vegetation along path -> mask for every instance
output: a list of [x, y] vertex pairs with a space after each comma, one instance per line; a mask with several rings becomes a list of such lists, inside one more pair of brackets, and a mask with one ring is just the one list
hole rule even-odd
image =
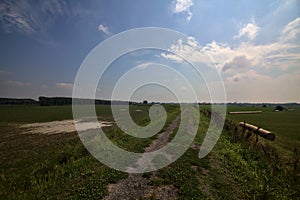
[[[115, 199], [140, 199], [153, 194], [153, 188], [149, 185], [150, 179], [142, 175], [144, 174], [134, 173], [130, 173], [128, 177], [122, 180], [115, 184], [108, 185], [109, 194], [104, 198], [108, 200]], [[169, 126], [166, 131], [160, 133], [157, 137], [152, 143], [151, 145], [145, 148], [145, 152], [150, 152], [158, 150], [164, 146], [168, 143], [170, 134], [173, 133], [174, 129], [178, 127], [180, 120], [181, 115], [179, 114], [173, 122]], [[176, 190], [174, 186], [170, 185], [159, 189], [155, 191], [158, 198], [163, 199], [172, 199], [176, 198]]]

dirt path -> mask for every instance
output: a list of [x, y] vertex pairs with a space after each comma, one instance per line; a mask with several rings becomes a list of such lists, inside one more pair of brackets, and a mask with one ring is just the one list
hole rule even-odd
[[[161, 187], [155, 187], [148, 184], [151, 179], [143, 177], [142, 174], [130, 174], [127, 178], [120, 181], [118, 183], [109, 185], [108, 188], [109, 194], [103, 199], [109, 200], [124, 199], [140, 199], [148, 197], [154, 197], [157, 199], [177, 199], [176, 190], [174, 186], [170, 185], [165, 185]], [[157, 138], [153, 141], [151, 145], [145, 148], [145, 152], [151, 152], [159, 149], [163, 147], [168, 143], [168, 139], [170, 135], [173, 131], [179, 125], [181, 116], [180, 113], [172, 123], [171, 123], [166, 131], [159, 134]]]

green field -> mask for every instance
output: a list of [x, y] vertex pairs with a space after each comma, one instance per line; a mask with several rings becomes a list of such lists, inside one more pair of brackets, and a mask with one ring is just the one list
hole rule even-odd
[[270, 143], [279, 149], [279, 150], [289, 154], [293, 153], [296, 147], [300, 150], [300, 107], [293, 107], [293, 110], [284, 110], [280, 112], [273, 112], [274, 107], [268, 107], [264, 108], [260, 106], [227, 106], [228, 112], [233, 111], [245, 111], [256, 110], [260, 110], [263, 112], [260, 114], [249, 114], [231, 115], [227, 115], [227, 118], [233, 120], [237, 122], [246, 122], [263, 128], [272, 132], [276, 135], [276, 140]]
[[[42, 198], [46, 196], [51, 196], [57, 198], [82, 198], [87, 197], [100, 198], [107, 193], [106, 188], [107, 185], [127, 176], [126, 173], [116, 171], [100, 163], [90, 155], [82, 144], [76, 132], [49, 135], [43, 134], [24, 134], [19, 126], [26, 123], [39, 122], [48, 122], [58, 120], [63, 120], [72, 119], [72, 106], [21, 106], [0, 106], [0, 149], [1, 189], [0, 196], [13, 199], [36, 198]], [[148, 138], [144, 139], [131, 137], [125, 134], [115, 126], [105, 127], [105, 133], [112, 141], [121, 147], [130, 151], [137, 152], [143, 152], [144, 148], [150, 144], [153, 138]], [[150, 106], [130, 106], [130, 112], [134, 121], [141, 125], [147, 125], [149, 121], [148, 110]], [[96, 110], [99, 119], [112, 121], [112, 114], [109, 106], [97, 105]], [[173, 120], [178, 115], [179, 109], [175, 106], [167, 105], [168, 118], [166, 124]]]
[[[126, 178], [128, 174], [110, 168], [102, 164], [89, 154], [81, 142], [76, 132], [53, 134], [29, 134], [24, 132], [20, 125], [35, 122], [48, 122], [56, 120], [72, 119], [72, 111], [71, 106], [0, 106], [0, 199], [80, 199], [84, 198], [93, 199], [100, 199], [108, 194], [108, 185]], [[182, 157], [170, 165], [153, 173], [146, 173], [142, 175], [149, 180], [149, 186], [153, 192], [140, 199], [158, 199], [157, 195], [166, 188], [172, 186], [177, 199], [295, 199], [299, 197], [299, 173], [297, 169], [292, 171], [286, 166], [280, 164], [280, 160], [271, 160], [264, 155], [261, 149], [253, 147], [242, 136], [234, 135], [232, 126], [226, 123], [222, 134], [217, 144], [211, 153], [203, 159], [198, 158], [199, 149], [209, 124], [209, 118], [201, 115], [199, 128], [194, 143], [193, 148], [189, 148]], [[274, 114], [270, 108], [265, 108], [263, 114], [247, 116], [246, 115], [226, 116], [230, 119], [238, 121], [245, 121], [275, 132], [277, 138], [273, 143], [286, 151], [293, 150], [290, 146], [299, 144], [299, 108]], [[141, 139], [124, 134], [116, 125], [109, 127], [104, 127], [105, 134], [116, 144], [124, 149], [135, 152], [143, 152], [145, 147], [149, 146], [156, 137]], [[148, 115], [149, 105], [136, 105], [130, 107], [131, 116], [136, 123], [143, 126], [148, 124], [150, 119]], [[180, 112], [179, 107], [175, 105], [164, 105], [168, 114], [164, 129], [173, 121]], [[97, 105], [96, 112], [100, 120], [113, 121], [109, 106]], [[229, 107], [228, 110], [256, 110], [256, 107]], [[286, 130], [285, 135], [280, 136], [280, 130]], [[169, 140], [177, 133], [175, 129]], [[285, 128], [288, 124], [294, 127]], [[264, 120], [269, 122], [261, 125]]]

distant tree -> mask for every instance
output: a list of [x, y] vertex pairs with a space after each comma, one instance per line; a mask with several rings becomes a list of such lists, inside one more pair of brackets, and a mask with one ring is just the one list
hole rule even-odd
[[268, 106], [265, 104], [263, 104], [262, 107], [264, 107], [264, 108]]
[[12, 104], [10, 105], [17, 104], [35, 104], [39, 103], [35, 100], [31, 99], [26, 99], [10, 98], [0, 98], [0, 103], [1, 105], [6, 104]]
[[148, 102], [149, 101], [145, 100], [144, 99], [143, 104], [148, 104]]
[[45, 106], [49, 105], [48, 101], [49, 100], [45, 97], [40, 96], [38, 99], [39, 99], [39, 103], [41, 106]]
[[277, 105], [274, 110], [276, 110], [281, 111], [285, 109], [281, 106], [279, 105]]

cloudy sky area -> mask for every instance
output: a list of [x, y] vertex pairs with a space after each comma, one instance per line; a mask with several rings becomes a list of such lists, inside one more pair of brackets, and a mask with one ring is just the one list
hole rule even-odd
[[[171, 83], [177, 90], [172, 92], [183, 94], [187, 88], [179, 81], [180, 77], [159, 69], [163, 65], [169, 66], [185, 76], [195, 89], [199, 85], [196, 92], [199, 96], [198, 101], [209, 101], [207, 93], [203, 84], [186, 61], [176, 55], [180, 55], [188, 61], [201, 65], [213, 66], [221, 75], [224, 81], [228, 102], [300, 102], [300, 1], [296, 0], [278, 1], [232, 1], [184, 0], [166, 1], [156, 0], [150, 1], [146, 0], [134, 1], [130, 0], [82, 1], [47, 0], [43, 1], [23, 1], [1, 0], [0, 8], [0, 97], [23, 97], [36, 98], [43, 95], [48, 96], [71, 96], [74, 80], [78, 69], [85, 58], [96, 45], [120, 32], [134, 28], [149, 27], [161, 27], [175, 30], [186, 34], [188, 38], [174, 41], [168, 48], [169, 52], [153, 51], [148, 50], [130, 53], [121, 57], [112, 64], [99, 84], [97, 91], [97, 98], [109, 98], [113, 87], [121, 76], [129, 70], [134, 68], [127, 81], [129, 85], [141, 79], [155, 77]], [[146, 99], [161, 101], [170, 101], [174, 98], [174, 94], [161, 88], [146, 86], [132, 95], [134, 100]], [[126, 96], [126, 84], [122, 84], [124, 88], [118, 92], [117, 98], [121, 99]], [[185, 100], [196, 101], [192, 96], [187, 95]], [[199, 69], [202, 73], [208, 73], [205, 67]]]

